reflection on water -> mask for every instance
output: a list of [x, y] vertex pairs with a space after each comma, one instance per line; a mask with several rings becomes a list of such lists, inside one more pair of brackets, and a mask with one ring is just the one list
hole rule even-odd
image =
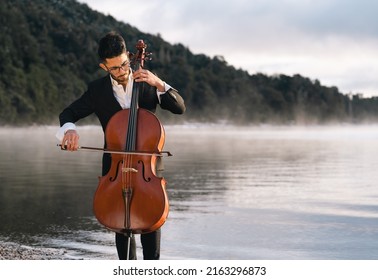
[[[162, 259], [377, 259], [378, 207], [377, 171], [378, 163], [378, 130], [376, 126], [353, 127], [278, 127], [240, 127], [188, 125], [166, 127], [166, 149], [173, 153], [175, 157], [165, 159], [165, 174], [171, 207], [169, 217], [162, 229]], [[114, 235], [100, 226], [92, 215], [92, 200], [100, 173], [101, 154], [92, 152], [64, 153], [56, 147], [55, 127], [35, 127], [26, 129], [18, 128], [0, 128], [0, 214], [0, 236], [2, 240], [37, 246], [64, 248], [72, 258], [99, 259], [116, 259]], [[86, 146], [102, 146], [102, 133], [100, 127], [81, 127], [81, 143]]]

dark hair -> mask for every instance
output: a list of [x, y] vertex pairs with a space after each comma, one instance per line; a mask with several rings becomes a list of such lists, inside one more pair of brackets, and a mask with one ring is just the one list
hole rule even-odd
[[122, 36], [117, 33], [113, 31], [108, 33], [99, 41], [98, 55], [101, 60], [104, 61], [108, 58], [111, 58], [116, 57], [120, 55], [125, 52], [126, 52], [126, 44]]

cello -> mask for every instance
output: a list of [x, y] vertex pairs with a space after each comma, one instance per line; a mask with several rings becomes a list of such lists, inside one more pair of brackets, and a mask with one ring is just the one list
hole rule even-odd
[[[99, 178], [99, 183], [94, 195], [93, 208], [95, 216], [100, 223], [111, 231], [124, 234], [129, 237], [129, 245], [132, 234], [140, 234], [152, 232], [160, 228], [167, 219], [169, 208], [168, 197], [165, 189], [166, 185], [165, 179], [156, 175], [157, 158], [161, 155], [165, 140], [165, 132], [162, 125], [154, 113], [138, 107], [138, 97], [141, 86], [141, 82], [134, 82], [130, 108], [119, 111], [110, 119], [105, 131], [105, 139], [108, 151], [118, 151], [111, 154], [111, 167], [107, 174]], [[139, 40], [136, 46], [137, 54], [131, 55], [131, 63], [134, 71], [144, 66], [144, 61], [148, 55], [145, 51], [147, 47], [143, 40]]]

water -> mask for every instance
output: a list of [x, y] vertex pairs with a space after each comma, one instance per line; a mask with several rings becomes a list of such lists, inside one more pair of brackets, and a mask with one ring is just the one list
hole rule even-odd
[[[169, 217], [162, 229], [162, 259], [284, 259], [288, 260], [335, 259], [378, 259], [378, 190], [376, 186], [378, 181], [378, 126], [302, 127], [243, 127], [200, 125], [166, 126], [166, 149], [175, 155], [165, 159], [165, 175], [171, 205]], [[56, 146], [55, 134], [57, 127], [32, 127], [28, 128], [0, 128], [0, 240], [47, 248], [63, 248], [71, 258], [88, 259], [117, 259], [113, 234], [98, 224], [92, 213], [92, 200], [101, 170], [101, 154], [92, 152], [62, 152]], [[80, 127], [81, 144], [87, 146], [102, 146], [102, 132], [98, 126]]]

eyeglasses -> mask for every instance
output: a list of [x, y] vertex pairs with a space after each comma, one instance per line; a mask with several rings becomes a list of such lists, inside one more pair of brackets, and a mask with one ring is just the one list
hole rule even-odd
[[108, 71], [112, 73], [118, 73], [122, 68], [125, 72], [127, 70], [130, 64], [129, 60], [124, 61], [120, 66], [114, 66], [109, 68], [104, 64]]

